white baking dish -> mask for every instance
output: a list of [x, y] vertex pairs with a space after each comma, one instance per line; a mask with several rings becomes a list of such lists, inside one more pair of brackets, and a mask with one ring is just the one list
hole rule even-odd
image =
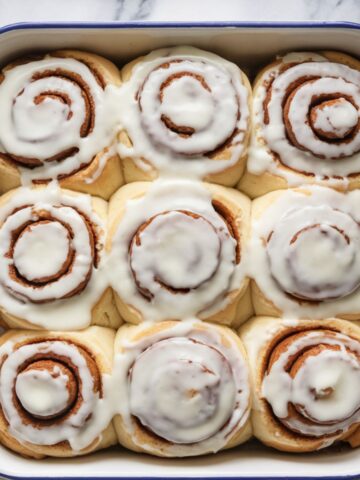
[[[10, 26], [0, 29], [0, 63], [5, 64], [11, 59], [33, 51], [72, 47], [94, 51], [112, 59], [120, 65], [132, 58], [155, 48], [172, 45], [189, 44], [213, 51], [240, 64], [251, 76], [258, 66], [279, 53], [297, 49], [333, 49], [346, 51], [360, 57], [360, 24], [279, 24], [275, 25], [247, 24], [202, 24], [198, 25], [154, 24], [133, 24], [108, 24], [27, 24]], [[39, 461], [24, 459], [0, 446], [0, 475], [7, 478], [109, 478], [217, 478], [266, 478], [270, 479], [281, 478], [304, 479], [315, 478], [360, 479], [360, 451], [339, 446], [327, 451], [298, 455], [281, 453], [265, 448], [253, 441], [236, 449], [211, 456], [179, 460], [154, 458], [129, 452], [119, 448], [85, 457], [67, 460], [50, 459]]]

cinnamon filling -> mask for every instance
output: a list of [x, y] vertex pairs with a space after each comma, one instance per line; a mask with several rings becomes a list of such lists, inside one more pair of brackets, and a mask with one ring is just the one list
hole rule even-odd
[[[10, 247], [6, 255], [13, 262], [9, 264], [9, 275], [11, 279], [20, 284], [29, 288], [28, 295], [26, 295], [27, 300], [33, 303], [45, 303], [53, 301], [55, 298], [48, 298], [45, 300], [36, 300], [31, 296], [31, 290], [44, 288], [50, 283], [56, 282], [63, 277], [72, 274], [75, 257], [80, 252], [75, 252], [72, 245], [72, 241], [75, 234], [71, 226], [58, 218], [54, 218], [51, 213], [46, 210], [35, 210], [35, 207], [33, 212], [34, 220], [26, 222], [11, 233], [11, 238]], [[44, 276], [34, 277], [32, 271], [30, 277], [26, 268], [22, 268], [22, 264], [17, 264], [17, 250], [23, 250], [27, 240], [31, 240], [32, 236], [36, 234], [41, 227], [57, 227], [65, 234], [67, 241], [67, 251], [63, 253], [63, 261], [57, 270], [50, 273]], [[82, 292], [86, 287], [91, 277], [92, 271], [92, 266], [96, 267], [98, 262], [98, 253], [96, 248], [97, 238], [95, 227], [85, 215], [74, 208], [82, 218], [89, 234], [90, 245], [93, 262], [84, 280], [75, 288], [65, 294], [62, 298], [69, 298]], [[44, 262], [51, 262], [51, 259], [43, 258]], [[27, 206], [15, 210], [13, 214], [19, 211], [23, 208], [29, 207]], [[12, 293], [16, 296], [16, 290]], [[58, 255], [62, 252], [56, 252]], [[55, 207], [60, 209], [63, 207]]]
[[[43, 79], [58, 78], [71, 83], [80, 89], [82, 99], [84, 103], [85, 111], [84, 119], [79, 131], [80, 138], [84, 138], [91, 134], [93, 130], [95, 122], [95, 103], [90, 89], [88, 85], [79, 74], [60, 68], [56, 68], [53, 70], [45, 70], [34, 74], [32, 78], [32, 82]], [[20, 156], [10, 152], [1, 155], [7, 160], [11, 161], [15, 164], [27, 168], [35, 168], [49, 162], [60, 162], [75, 155], [79, 150], [75, 145], [45, 159], [39, 159], [30, 157]], [[73, 115], [71, 99], [66, 93], [49, 89], [36, 96], [33, 100], [34, 104], [38, 105], [47, 99], [51, 99], [67, 106], [69, 110], [67, 117], [68, 121]], [[86, 64], [92, 72], [100, 86], [104, 89], [105, 85], [103, 77], [89, 65], [81, 61], [82, 63]], [[22, 89], [14, 101], [14, 103], [19, 99], [24, 92]], [[25, 59], [21, 64], [27, 63]], [[28, 62], [30, 62], [34, 59], [30, 58]], [[75, 172], [71, 172], [68, 176]]]
[[[351, 144], [358, 136], [360, 128], [359, 106], [356, 99], [339, 91], [314, 94], [309, 102], [307, 115], [305, 119], [306, 126], [310, 128], [310, 132], [314, 135], [314, 139], [325, 144], [334, 145], [332, 144], [343, 145]], [[288, 85], [282, 101], [283, 116], [286, 138], [291, 145], [300, 150], [307, 152], [320, 159], [338, 159], [347, 157], [351, 154], [345, 152], [332, 150], [330, 155], [322, 148], [317, 152], [310, 146], [315, 143], [311, 141], [308, 146], [303, 134], [301, 141], [298, 134], [301, 130], [301, 126], [293, 125], [289, 116], [295, 97], [299, 97], [298, 102], [301, 102], [301, 92], [303, 87], [307, 88], [325, 77], [304, 75]], [[263, 121], [265, 125], [269, 125], [271, 121], [269, 111], [269, 105], [275, 92], [273, 90], [273, 81], [285, 71], [302, 64], [292, 63], [281, 66], [277, 74], [273, 73], [270, 79], [263, 82], [266, 92], [263, 104]], [[275, 160], [287, 169], [296, 171], [307, 176], [315, 176], [313, 172], [292, 166], [290, 167], [285, 163], [286, 159], [277, 151], [272, 151]], [[344, 178], [340, 175], [323, 175], [324, 181], [330, 178], [339, 179]], [[356, 176], [359, 172], [349, 173], [349, 176]], [[351, 155], [358, 153], [358, 148]]]
[[[328, 118], [329, 128], [326, 130], [318, 126], [317, 123], [319, 116], [328, 110], [330, 111], [335, 108], [341, 106], [346, 103], [352, 105], [356, 110], [356, 104], [354, 99], [345, 96], [339, 92], [337, 93], [313, 96], [308, 112], [308, 119], [307, 121], [315, 135], [321, 140], [325, 142], [335, 143], [349, 143], [354, 139], [360, 128], [360, 117], [355, 124], [345, 130], [344, 132], [331, 123], [331, 118]], [[290, 92], [287, 96], [284, 103], [283, 117], [287, 135], [290, 142], [296, 147], [300, 149], [309, 151], [311, 154], [320, 158], [325, 158], [324, 156], [312, 151], [304, 145], [300, 144], [292, 127], [291, 121], [289, 119], [289, 111], [293, 100], [295, 96], [307, 82], [312, 83], [315, 79], [311, 79], [298, 85], [293, 89], [289, 87]]]
[[[13, 386], [12, 395], [14, 404], [24, 424], [28, 425], [32, 425], [40, 429], [60, 424], [69, 418], [77, 412], [82, 404], [83, 400], [81, 393], [82, 383], [81, 374], [76, 366], [72, 362], [71, 358], [53, 353], [41, 353], [41, 347], [43, 340], [31, 342], [39, 345], [39, 353], [28, 359], [22, 364], [18, 370], [17, 380], [24, 374], [29, 373], [36, 378], [36, 374], [46, 373], [51, 378], [55, 380], [61, 376], [67, 379], [66, 384], [67, 399], [66, 403], [61, 410], [51, 415], [41, 415], [35, 414], [26, 409], [23, 404], [17, 396], [16, 387], [17, 379]], [[77, 346], [76, 347], [84, 359], [93, 379], [94, 384], [93, 391], [102, 395], [102, 390], [101, 375], [95, 359], [85, 348], [71, 341], [59, 339], [55, 340]]]
[[[264, 375], [270, 372], [274, 365], [285, 352], [291, 350], [293, 344], [309, 332], [320, 332], [330, 339], [335, 339], [338, 332], [325, 328], [318, 327], [315, 331], [310, 327], [294, 327], [292, 331], [276, 339], [269, 347], [268, 354], [264, 361], [263, 367]], [[351, 355], [356, 355], [360, 362], [360, 356], [351, 350], [345, 345], [342, 347], [336, 344], [321, 343], [305, 346], [288, 356], [284, 370], [293, 379], [298, 375], [308, 359], [316, 357], [327, 351], [341, 351], [344, 349]], [[296, 421], [300, 424], [315, 425], [335, 425], [351, 417], [341, 417], [341, 411], [338, 417], [329, 421], [325, 421], [312, 417], [302, 404], [298, 404], [288, 403], [288, 416], [285, 418], [279, 418], [273, 412], [271, 406], [267, 404], [271, 414], [275, 420], [279, 422], [288, 430], [304, 437], [312, 437], [312, 435], [305, 434], [299, 429], [295, 427], [292, 421]], [[313, 399], [313, 401], [323, 400], [329, 398], [335, 393], [333, 387], [327, 387], [319, 389], [312, 389], [307, 392]], [[331, 436], [340, 432], [331, 432]], [[329, 435], [322, 435], [325, 437]]]
[[[205, 91], [212, 93], [211, 88], [203, 76], [194, 72], [187, 71], [172, 73], [160, 86], [158, 96], [160, 103], [163, 103], [165, 93], [167, 88], [176, 81], [185, 77], [189, 77], [196, 80]], [[186, 156], [191, 156], [199, 154], [206, 155], [210, 158], [214, 158], [232, 145], [235, 145], [234, 140], [238, 132], [236, 125], [232, 133], [227, 138], [222, 140], [215, 148], [208, 150], [189, 152], [179, 152]], [[197, 131], [193, 126], [178, 124], [167, 115], [162, 114], [160, 118], [166, 128], [181, 137], [186, 139], [197, 133]], [[142, 93], [146, 86], [147, 77], [137, 93], [135, 98], [139, 105], [139, 109], [142, 113], [143, 109], [141, 103]], [[171, 64], [178, 64], [182, 62], [182, 60], [173, 60], [162, 64], [155, 69], [155, 70], [171, 68]], [[237, 121], [240, 119], [240, 107], [238, 107]]]

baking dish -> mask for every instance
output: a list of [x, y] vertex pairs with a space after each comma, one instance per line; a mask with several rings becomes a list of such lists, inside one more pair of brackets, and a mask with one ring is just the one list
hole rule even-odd
[[[172, 45], [189, 44], [215, 52], [239, 64], [252, 76], [258, 67], [278, 53], [294, 50], [308, 49], [333, 49], [345, 51], [356, 56], [360, 56], [360, 25], [348, 23], [265, 24], [255, 23], [159, 24], [134, 23], [128, 24], [16, 24], [0, 29], [0, 61], [3, 65], [13, 58], [35, 51], [72, 47], [93, 51], [108, 57], [120, 65], [133, 58], [152, 49]], [[241, 447], [212, 456], [187, 459], [159, 459], [132, 453], [119, 448], [99, 453], [86, 457], [63, 460], [50, 459], [39, 461], [24, 459], [0, 446], [0, 475], [6, 478], [168, 478], [234, 478], [238, 479], [257, 478], [288, 478], [297, 479], [322, 478], [341, 479], [360, 478], [359, 451], [337, 446], [327, 451], [300, 455], [286, 454], [267, 449], [253, 441]]]

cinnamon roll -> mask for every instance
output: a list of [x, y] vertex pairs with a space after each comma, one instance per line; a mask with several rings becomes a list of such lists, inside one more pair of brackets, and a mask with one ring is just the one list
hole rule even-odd
[[332, 319], [318, 321], [314, 320], [283, 320], [267, 317], [258, 317], [251, 320], [241, 328], [240, 333], [248, 354], [251, 371], [253, 390], [253, 405], [252, 422], [255, 436], [267, 445], [280, 450], [295, 452], [303, 452], [319, 450], [339, 441], [349, 441], [354, 447], [359, 445], [360, 413], [360, 327], [349, 321]]
[[123, 81], [121, 101], [122, 119], [122, 129], [119, 135], [119, 153], [123, 161], [125, 181], [152, 180], [160, 174], [170, 174], [178, 176], [195, 177], [229, 186], [235, 185], [245, 167], [250, 128], [249, 113], [250, 109], [251, 87], [245, 74], [234, 64], [214, 54], [191, 47], [177, 47], [157, 50], [126, 65], [121, 72]]
[[247, 319], [251, 314], [251, 304], [247, 278], [245, 274], [246, 254], [249, 226], [250, 200], [238, 192], [218, 186], [189, 181], [169, 180], [150, 183], [133, 183], [121, 188], [110, 200], [107, 248], [110, 282], [115, 293], [115, 299], [122, 318], [131, 323], [138, 323], [144, 320], [184, 319], [196, 316], [211, 321], [236, 325]]
[[112, 371], [114, 332], [110, 329], [99, 327], [91, 327], [81, 332], [68, 332], [59, 334], [51, 332], [10, 331], [0, 337], [0, 440], [3, 445], [27, 457], [41, 458], [45, 456], [60, 457], [70, 457], [87, 453], [110, 446], [117, 442], [108, 407], [109, 400], [106, 383]]
[[252, 292], [254, 308], [257, 315], [285, 316], [305, 318], [317, 318], [338, 317], [352, 319], [360, 319], [360, 219], [358, 208], [360, 197], [360, 191], [342, 193], [324, 187], [315, 186], [284, 191], [272, 192], [254, 201], [252, 212], [251, 260]]
[[93, 194], [107, 199], [123, 182], [120, 163], [114, 144], [117, 126], [117, 114], [113, 107], [115, 87], [120, 85], [120, 75], [115, 65], [105, 59], [94, 54], [72, 50], [63, 50], [40, 56], [27, 57], [14, 62], [3, 69], [0, 75], [0, 193], [23, 184], [42, 184], [54, 179], [59, 180], [62, 187]]
[[103, 270], [103, 251], [107, 213], [107, 203], [102, 199], [60, 189], [53, 185], [32, 189], [22, 188], [6, 193], [0, 200], [0, 311], [3, 319], [9, 327], [42, 328], [57, 330], [64, 330], [84, 328], [91, 323], [107, 326], [117, 327], [120, 321], [113, 299], [112, 293]]
[[168, 457], [179, 457], [199, 455], [235, 446], [247, 440], [252, 435], [249, 421], [250, 401], [248, 370], [245, 352], [237, 335], [228, 328], [195, 321], [183, 322], [166, 321], [158, 324], [143, 324], [139, 326], [122, 326], [117, 334], [115, 344], [115, 366], [119, 396], [119, 415], [115, 417], [114, 424], [120, 443], [133, 450]]
[[279, 58], [261, 71], [255, 80], [254, 93], [253, 122], [254, 126], [246, 174], [240, 181], [239, 188], [253, 198], [273, 190], [307, 184], [320, 184], [343, 190], [358, 188], [360, 184], [360, 62], [354, 58], [342, 53], [328, 51], [316, 53], [306, 52], [291, 53]]

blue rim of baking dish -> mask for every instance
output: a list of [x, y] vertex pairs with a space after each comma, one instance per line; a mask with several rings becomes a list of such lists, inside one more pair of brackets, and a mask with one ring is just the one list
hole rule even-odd
[[[229, 21], [187, 22], [144, 22], [140, 21], [122, 22], [117, 21], [107, 22], [66, 22], [24, 22], [14, 23], [0, 27], [0, 35], [15, 30], [54, 29], [117, 29], [121, 30], [132, 29], [147, 29], [158, 28], [162, 29], [171, 28], [226, 28], [235, 29], [239, 28], [282, 29], [291, 28], [295, 29], [316, 28], [344, 29], [353, 30], [360, 30], [360, 23], [340, 21], [336, 22], [317, 22], [313, 21], [303, 22], [251, 22]], [[360, 480], [360, 469], [358, 474], [331, 476], [249, 476], [243, 476], [233, 475], [224, 477], [188, 476], [171, 476], [175, 480], [225, 480], [342, 480]], [[144, 477], [139, 476], [135, 477], [114, 476], [108, 477], [77, 477], [67, 476], [63, 477], [57, 476], [50, 477], [44, 476], [39, 477], [35, 476], [19, 476], [2, 473], [0, 468], [0, 476], [6, 480], [82, 480], [164, 480], [171, 477], [148, 476]]]

